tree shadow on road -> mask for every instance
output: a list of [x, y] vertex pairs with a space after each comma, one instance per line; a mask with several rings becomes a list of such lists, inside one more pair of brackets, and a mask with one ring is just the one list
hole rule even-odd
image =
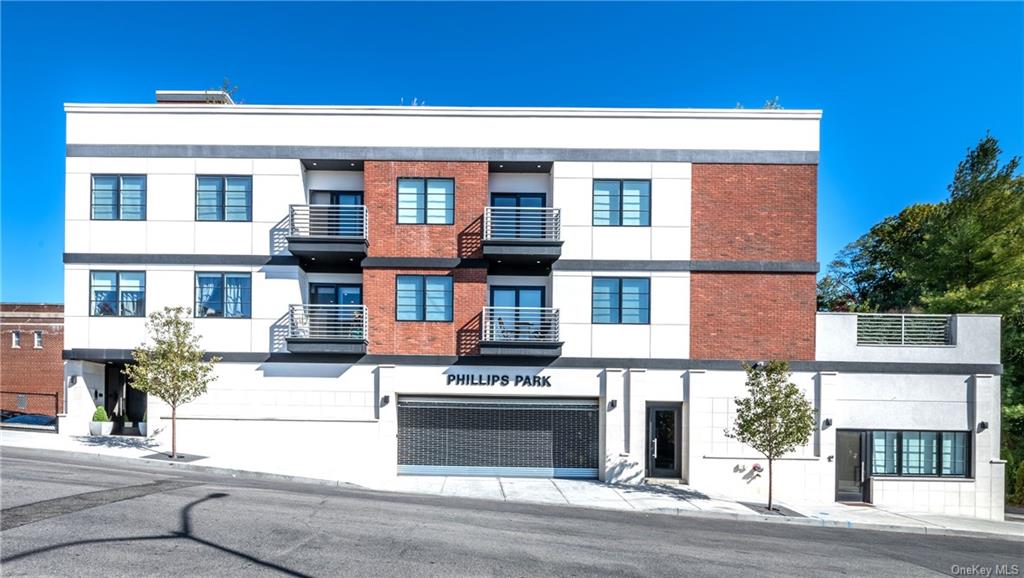
[[87, 446], [117, 448], [150, 449], [159, 447], [160, 444], [155, 439], [132, 436], [73, 436], [75, 440]]
[[248, 561], [268, 569], [274, 570], [289, 576], [309, 578], [309, 575], [246, 553], [205, 539], [193, 534], [191, 518], [193, 509], [205, 501], [227, 497], [229, 493], [215, 492], [191, 502], [181, 509], [180, 518], [180, 530], [165, 534], [89, 539], [61, 543], [39, 548], [8, 556], [0, 556], [0, 562], [7, 563], [52, 551], [78, 546], [108, 543], [146, 541], [171, 540], [189, 540]]

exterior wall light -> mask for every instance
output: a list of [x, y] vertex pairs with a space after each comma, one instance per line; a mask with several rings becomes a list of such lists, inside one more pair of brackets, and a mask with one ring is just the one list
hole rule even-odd
[[832, 422], [833, 423], [831, 418], [825, 418], [822, 423], [822, 429], [824, 429], [832, 426]]
[[617, 406], [617, 400], [613, 399], [608, 402], [608, 411], [610, 411], [614, 410]]
[[990, 424], [986, 421], [980, 421], [977, 427], [977, 432], [980, 433], [988, 429]]
[[388, 395], [384, 395], [380, 400], [380, 407], [382, 407], [387, 406], [390, 400], [390, 396]]

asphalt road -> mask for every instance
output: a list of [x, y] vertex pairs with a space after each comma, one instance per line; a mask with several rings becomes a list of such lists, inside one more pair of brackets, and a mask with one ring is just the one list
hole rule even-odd
[[957, 575], [956, 568], [993, 568], [996, 564], [1018, 565], [1024, 572], [1024, 546], [1021, 542], [913, 535], [872, 531], [806, 527], [661, 515], [397, 494], [303, 484], [239, 480], [226, 476], [186, 472], [159, 465], [113, 466], [78, 457], [58, 458], [29, 450], [4, 448], [0, 457], [0, 573], [4, 576], [233, 576], [266, 575], [319, 576], [596, 576], [818, 576], [830, 574], [886, 576]]

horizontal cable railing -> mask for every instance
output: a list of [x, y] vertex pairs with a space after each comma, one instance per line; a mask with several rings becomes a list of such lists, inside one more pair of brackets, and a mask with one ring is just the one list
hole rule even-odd
[[559, 342], [559, 310], [554, 308], [504, 307], [485, 307], [483, 312], [482, 335], [482, 340], [490, 342]]
[[542, 241], [560, 241], [560, 209], [547, 207], [486, 207], [484, 215], [484, 240], [519, 240]]
[[368, 329], [367, 308], [362, 305], [332, 305], [300, 304], [290, 306], [289, 315], [289, 338], [356, 340], [366, 340]]
[[857, 314], [857, 345], [900, 345], [911, 346], [954, 345], [951, 315], [882, 314]]
[[289, 224], [290, 236], [299, 237], [316, 237], [366, 239], [367, 235], [367, 208], [363, 205], [290, 205], [289, 210]]

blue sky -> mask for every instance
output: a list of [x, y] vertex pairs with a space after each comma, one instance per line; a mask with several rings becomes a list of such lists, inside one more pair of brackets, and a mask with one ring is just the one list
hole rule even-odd
[[154, 3], [3, 3], [2, 10], [2, 70], [0, 102], [2, 267], [0, 300], [62, 302], [64, 102], [153, 102], [155, 89], [216, 87], [228, 75], [246, 103], [393, 104], [416, 97], [434, 105], [681, 107], [758, 107], [775, 95], [784, 107], [824, 109], [819, 177], [819, 259], [824, 266], [841, 247], [907, 204], [941, 200], [958, 160], [989, 129], [1009, 156], [1024, 152], [1024, 3], [884, 3], [550, 4]]

